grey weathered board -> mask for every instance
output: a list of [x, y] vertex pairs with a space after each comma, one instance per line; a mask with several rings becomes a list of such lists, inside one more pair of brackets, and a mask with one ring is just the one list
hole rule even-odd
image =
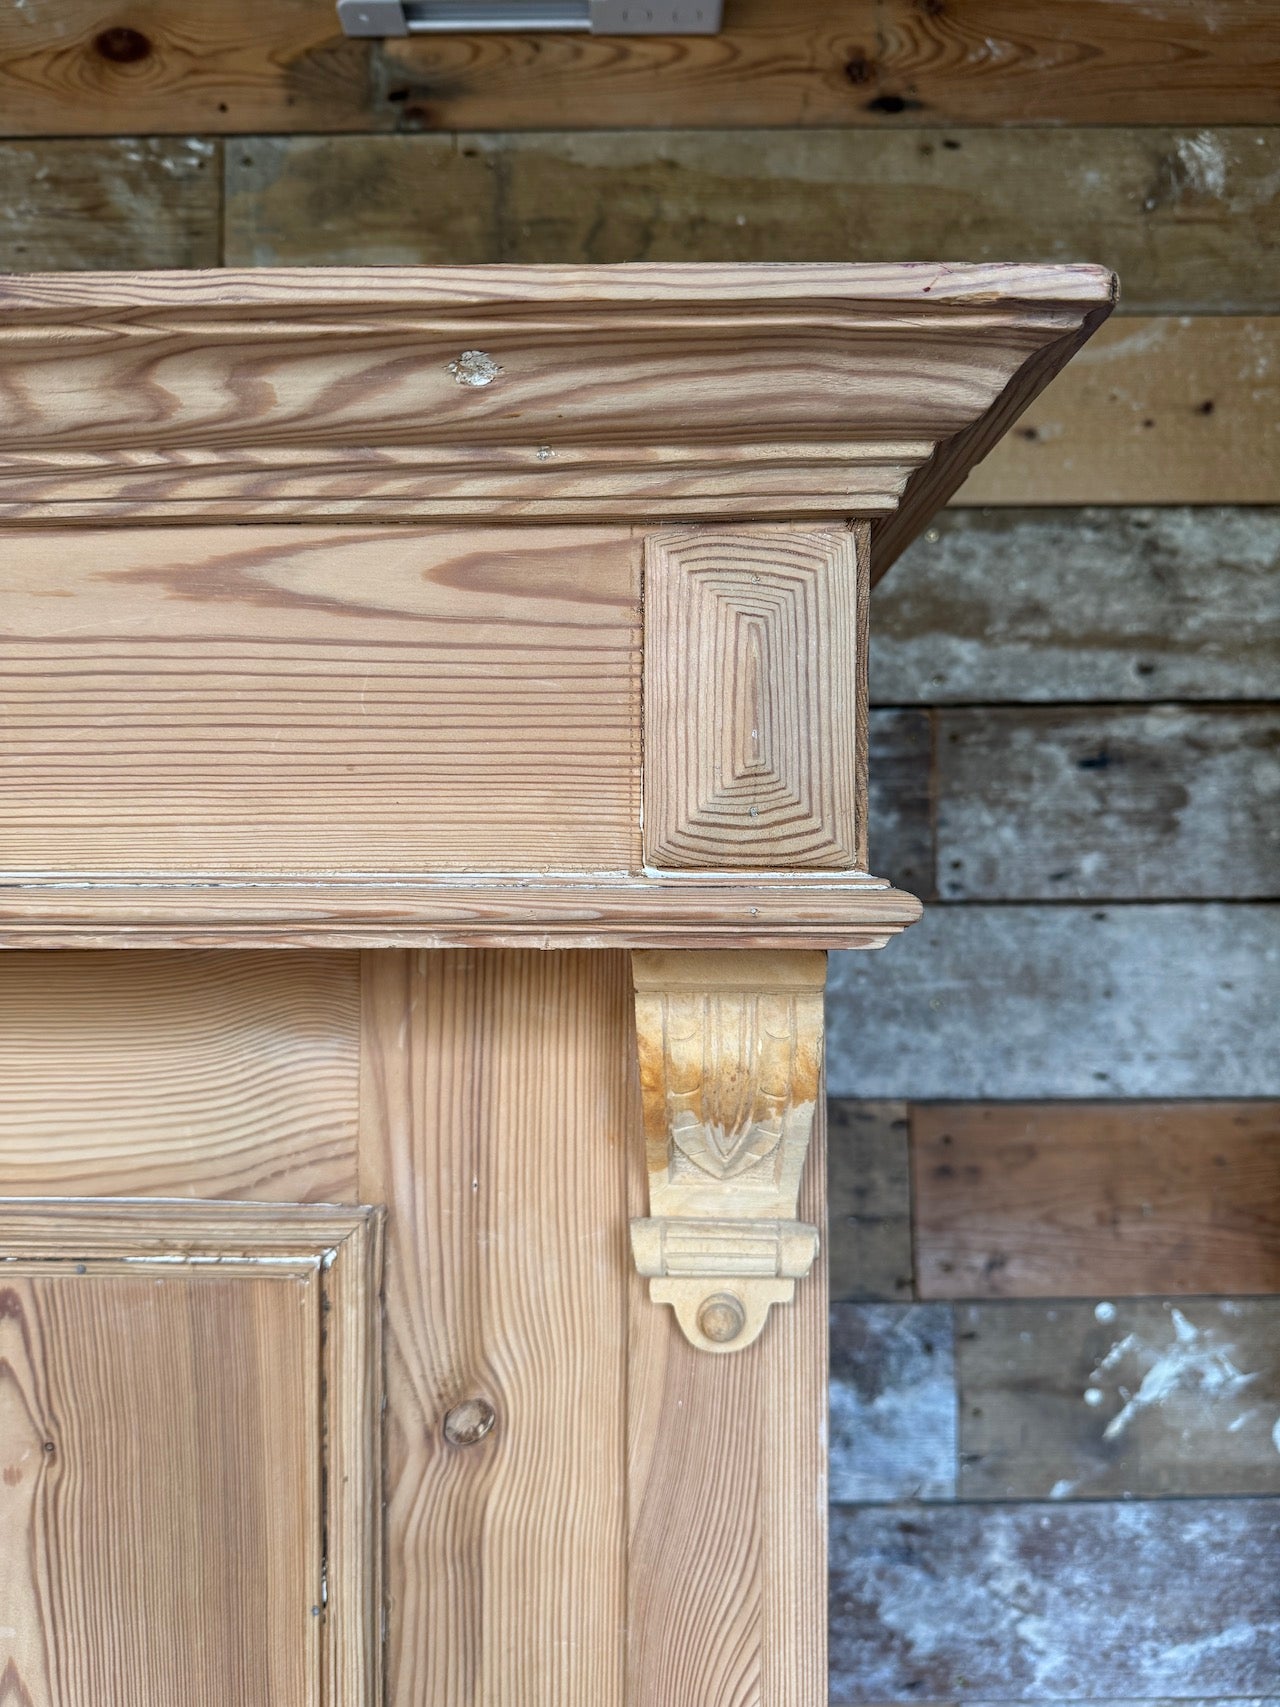
[[832, 1094], [878, 1099], [941, 1099], [1261, 1097], [1280, 1096], [1280, 1051], [1266, 1045], [1258, 1027], [1273, 1012], [1280, 971], [1280, 904], [1165, 903], [1136, 906], [998, 905], [937, 906], [881, 954], [834, 953], [828, 993], [827, 1077]]
[[1277, 898], [1280, 894], [1280, 706], [1239, 708], [1155, 707], [956, 709], [937, 713], [937, 855], [940, 895], [949, 900]]
[[870, 722], [870, 814], [871, 870], [927, 900], [1077, 900], [1274, 899], [1280, 896], [1280, 713], [1276, 706], [1121, 706], [1041, 708], [1037, 706], [873, 710]]
[[[1280, 1299], [1182, 1299], [1010, 1302], [957, 1304], [955, 1335], [959, 1423], [959, 1493], [963, 1499], [1089, 1499], [1101, 1497], [1280, 1495]], [[901, 1382], [897, 1384], [917, 1434], [931, 1413]]]
[[911, 1109], [915, 1249], [918, 1291], [925, 1297], [1000, 1298], [1280, 1293], [1280, 1103], [1260, 1101], [1039, 1103], [928, 1103]]
[[907, 1110], [905, 1104], [865, 1102], [833, 1098], [828, 1101], [828, 1260], [831, 1299], [909, 1300], [912, 1295], [913, 1273]]
[[933, 733], [931, 712], [909, 709], [872, 709], [869, 720], [869, 787], [868, 818], [870, 870], [923, 899], [932, 899], [936, 892], [933, 787]]
[[831, 1308], [830, 1365], [830, 1496], [833, 1502], [863, 1503], [902, 1500], [947, 1500], [956, 1496], [957, 1416], [952, 1308], [936, 1304], [838, 1303]]
[[907, 1702], [1040, 1702], [1261, 1695], [1275, 1688], [1280, 1647], [1280, 1500], [991, 1504], [864, 1507], [834, 1510], [831, 1535], [831, 1701], [836, 1704]]
[[1094, 261], [1115, 269], [1124, 283], [1120, 312], [1276, 312], [1280, 302], [1280, 130], [1103, 127], [939, 132], [700, 130], [250, 137], [229, 144], [226, 152], [227, 261], [237, 265], [591, 261], [806, 260]]
[[1167, 508], [959, 509], [943, 512], [911, 546], [873, 593], [870, 687], [872, 704], [1139, 701], [1249, 701], [1276, 697], [1280, 662], [1280, 508], [1176, 507]]
[[199, 138], [126, 137], [0, 142], [0, 272], [218, 266], [221, 235], [221, 144]]

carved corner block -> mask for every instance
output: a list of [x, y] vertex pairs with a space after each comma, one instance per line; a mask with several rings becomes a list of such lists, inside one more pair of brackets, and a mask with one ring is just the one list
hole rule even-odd
[[818, 1253], [818, 1232], [796, 1220], [799, 1188], [821, 1083], [825, 957], [824, 952], [638, 951], [632, 955], [650, 1214], [630, 1225], [634, 1258], [655, 1302], [671, 1304], [686, 1338], [701, 1350], [735, 1352], [758, 1338], [772, 1305], [789, 1301]]
[[645, 548], [645, 703], [644, 858], [654, 868], [865, 869], [866, 608], [869, 530], [859, 526], [808, 530], [713, 528], [671, 530], [648, 537]]

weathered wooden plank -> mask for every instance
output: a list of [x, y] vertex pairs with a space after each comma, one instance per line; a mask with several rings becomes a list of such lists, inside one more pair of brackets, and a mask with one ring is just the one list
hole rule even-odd
[[867, 818], [869, 841], [869, 869], [877, 876], [888, 878], [894, 885], [927, 900], [936, 894], [933, 810], [933, 733], [929, 713], [912, 710], [876, 709], [869, 716], [869, 800]]
[[1280, 1602], [1275, 1591], [1275, 1564], [1280, 1543], [1280, 1501], [1232, 1501], [926, 1506], [907, 1511], [874, 1506], [835, 1512], [832, 1537], [832, 1703], [1095, 1700], [1103, 1688], [1112, 1697], [1259, 1695], [1274, 1687], [1276, 1646], [1280, 1639]]
[[953, 509], [938, 516], [873, 592], [869, 691], [873, 704], [1264, 699], [1275, 694], [1280, 597], [1274, 565], [1280, 558], [1280, 508], [1174, 508], [1006, 510]]
[[1251, 1495], [1280, 1494], [1280, 1454], [1275, 1443], [1280, 1421], [1280, 1298], [1161, 1301], [1155, 1299], [1085, 1302], [965, 1304], [958, 1308], [956, 1325], [961, 1497], [1004, 1499]]
[[1280, 317], [1185, 317], [1115, 320], [1103, 328], [1065, 372], [1025, 411], [1017, 426], [963, 484], [956, 501], [967, 504], [1055, 504], [1274, 503], [1280, 500]]
[[933, 908], [881, 956], [834, 954], [831, 962], [827, 1056], [832, 1093], [877, 1099], [1008, 1099], [1050, 1097], [1263, 1097], [1280, 1095], [1280, 1061], [1268, 1035], [1280, 955], [1280, 906], [1162, 903], [1132, 907], [987, 905]]
[[253, 137], [227, 146], [226, 259], [236, 265], [592, 261], [801, 260], [1095, 260], [1120, 273], [1125, 312], [1276, 312], [1280, 307], [1276, 262], [1280, 231], [1280, 131], [1116, 128], [867, 133], [863, 131], [641, 131]]
[[1280, 891], [1280, 707], [1208, 708], [1165, 706], [1137, 709], [1108, 707], [1074, 710], [976, 708], [938, 713], [936, 834], [940, 893], [946, 900], [1121, 900], [1277, 898]]
[[918, 1284], [923, 1297], [1020, 1297], [1214, 1293], [1236, 1295], [1280, 1293], [1280, 1184], [1275, 1165], [1280, 1106], [1267, 1102], [1136, 1103], [927, 1105], [912, 1110], [912, 1130]]
[[869, 1103], [834, 1097], [828, 1104], [829, 1149], [827, 1258], [831, 1296], [836, 1301], [862, 1299], [896, 1301], [912, 1297], [913, 1276], [907, 1107], [902, 1103]]
[[971, 0], [962, 9], [917, 6], [909, 0], [794, 0], [782, 9], [765, 0], [734, 0], [718, 38], [506, 34], [442, 35], [379, 44], [342, 39], [331, 10], [307, 0], [263, 0], [250, 16], [232, 0], [211, 0], [195, 14], [182, 0], [144, 0], [125, 21], [105, 0], [27, 0], [7, 13], [0, 35], [0, 113], [12, 133], [110, 132], [127, 101], [132, 125], [153, 132], [200, 126], [215, 130], [513, 128], [707, 125], [910, 125], [945, 123], [1109, 123], [1120, 113], [1132, 123], [1262, 123], [1276, 117], [1275, 79], [1280, 53], [1274, 12], [1243, 0], [1218, 0], [1211, 13], [1186, 1], [1078, 0], [1066, 11], [1047, 0]]
[[354, 952], [305, 951], [291, 955], [194, 951], [176, 954], [143, 950], [135, 954], [15, 951], [0, 957], [0, 1196], [145, 1196], [355, 1202], [358, 1107], [358, 965]]
[[0, 204], [4, 209], [0, 267], [9, 272], [125, 268], [215, 267], [220, 263], [221, 144], [204, 138], [187, 136], [181, 138], [113, 137], [97, 141], [66, 139], [0, 143]]
[[952, 1314], [950, 1306], [846, 1303], [831, 1307], [830, 1374], [830, 1493], [833, 1503], [952, 1499], [956, 1491], [957, 1436], [955, 1371]]

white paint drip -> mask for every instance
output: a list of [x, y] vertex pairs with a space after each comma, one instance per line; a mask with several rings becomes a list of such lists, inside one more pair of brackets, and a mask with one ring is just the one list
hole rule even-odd
[[1095, 1307], [1094, 1314], [1097, 1321], [1101, 1323], [1109, 1323], [1115, 1319], [1117, 1313], [1116, 1306], [1109, 1302], [1099, 1302]]
[[1280, 1418], [1278, 1418], [1272, 1429], [1272, 1441], [1278, 1453], [1280, 1453]]
[[1223, 143], [1211, 132], [1203, 131], [1196, 136], [1179, 138], [1176, 144], [1176, 152], [1190, 188], [1202, 194], [1220, 196], [1225, 194], [1229, 161]]
[[[1259, 1378], [1256, 1372], [1243, 1372], [1233, 1360], [1235, 1346], [1213, 1344], [1212, 1330], [1198, 1328], [1176, 1307], [1170, 1314], [1175, 1343], [1162, 1347], [1148, 1346], [1131, 1332], [1116, 1342], [1100, 1362], [1090, 1378], [1094, 1383], [1132, 1353], [1148, 1363], [1136, 1392], [1118, 1389], [1127, 1402], [1105, 1427], [1102, 1438], [1114, 1441], [1143, 1411], [1163, 1405], [1172, 1396], [1192, 1391], [1211, 1401], [1229, 1400]], [[1088, 1395], [1099, 1390], [1092, 1386], [1085, 1394], [1087, 1404], [1099, 1403]]]

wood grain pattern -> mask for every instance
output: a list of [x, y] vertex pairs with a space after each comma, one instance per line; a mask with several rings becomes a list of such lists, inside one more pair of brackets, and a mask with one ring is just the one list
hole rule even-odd
[[972, 904], [934, 907], [883, 956], [834, 955], [830, 961], [827, 1037], [827, 1070], [834, 1094], [909, 1100], [1076, 1098], [1227, 1098], [1280, 1096], [1280, 1064], [1257, 1030], [1273, 1010], [1275, 969], [1280, 951], [1280, 905], [1158, 902], [1135, 906], [1097, 904]]
[[0, 287], [0, 516], [30, 521], [130, 515], [136, 520], [440, 516], [612, 517], [669, 522], [682, 516], [879, 516], [886, 525], [873, 535], [873, 572], [879, 572], [1110, 310], [1117, 283], [1099, 267], [899, 266], [353, 269], [127, 275], [10, 277]]
[[649, 867], [848, 868], [866, 866], [866, 621], [868, 528], [826, 532], [683, 530], [647, 536], [645, 544], [645, 687], [644, 858]]
[[8, 798], [0, 855], [10, 871], [56, 875], [297, 874], [635, 868], [639, 851], [639, 566], [625, 530], [456, 532], [280, 527], [28, 534], [9, 546], [5, 608], [7, 697], [0, 788]]
[[732, 261], [1098, 261], [1120, 274], [1120, 313], [1276, 313], [1280, 308], [1275, 262], [1280, 232], [1280, 130], [1227, 127], [1127, 127], [868, 132], [864, 129], [575, 131], [567, 128], [554, 132], [256, 137], [226, 146], [226, 260], [235, 266], [591, 261], [601, 263]]
[[7, 271], [35, 271], [124, 268], [142, 262], [151, 267], [215, 267], [221, 262], [221, 145], [205, 138], [187, 136], [170, 140], [154, 137], [113, 137], [95, 142], [58, 138], [0, 144], [0, 198], [5, 208], [3, 261]]
[[962, 503], [1121, 504], [1178, 503], [1248, 504], [1277, 502], [1276, 468], [1280, 466], [1280, 318], [1202, 316], [1118, 321], [1105, 330], [1050, 394], [1031, 406], [1005, 441], [965, 484], [959, 498]]
[[358, 962], [355, 953], [158, 953], [145, 950], [132, 954], [11, 952], [0, 957], [0, 1182], [3, 1196], [144, 1196], [265, 1199], [279, 1202], [355, 1200], [358, 1099]]
[[[826, 1598], [826, 1285], [821, 1264], [787, 1308], [777, 1311], [762, 1339], [733, 1357], [709, 1357], [688, 1344], [666, 1311], [655, 1311], [638, 1274], [631, 1282], [629, 1351], [627, 1707], [649, 1707], [650, 1702], [713, 1702], [740, 1707], [826, 1707], [826, 1636], [813, 1612]], [[825, 1213], [825, 1109], [820, 1097], [798, 1211], [804, 1220], [822, 1226]], [[642, 1149], [633, 1146], [628, 1182], [632, 1214], [644, 1213], [647, 1186]]]
[[1025, 1701], [1047, 1703], [1094, 1700], [1104, 1678], [1115, 1702], [1262, 1695], [1273, 1687], [1275, 1646], [1280, 1634], [1273, 1565], [1280, 1539], [1280, 1506], [1272, 1499], [1228, 1501], [1112, 1502], [855, 1508], [835, 1514], [832, 1535], [832, 1703]]
[[1280, 1457], [1272, 1437], [1280, 1412], [1280, 1299], [1178, 1299], [1051, 1303], [1011, 1301], [963, 1305], [957, 1309], [956, 1332], [961, 1497], [967, 1499], [1074, 1499], [1280, 1495]]
[[195, 18], [179, 0], [140, 0], [126, 23], [104, 0], [79, 0], [70, 12], [54, 0], [32, 0], [0, 31], [0, 103], [6, 130], [25, 133], [111, 132], [127, 102], [132, 126], [147, 131], [361, 130], [706, 125], [914, 126], [941, 124], [1265, 123], [1276, 118], [1275, 78], [1280, 46], [1272, 13], [1245, 0], [1224, 0], [1211, 12], [1179, 0], [1148, 4], [1077, 0], [1067, 13], [1047, 0], [984, 0], [940, 11], [901, 0], [795, 0], [782, 10], [765, 0], [735, 0], [719, 37], [689, 38], [459, 34], [380, 43], [343, 40], [335, 17], [305, 0], [265, 0], [251, 22], [231, 0], [210, 0]]
[[[633, 1027], [627, 959], [623, 954], [462, 953], [369, 955], [365, 961], [365, 1063], [360, 1190], [390, 1207], [387, 1283], [388, 1698], [436, 1707], [472, 1707], [512, 1701], [543, 1707], [579, 1701], [622, 1707], [625, 1595], [626, 1156], [632, 1142], [629, 1061]], [[476, 1445], [453, 1447], [441, 1433], [446, 1412], [470, 1398], [485, 1398], [498, 1412], [493, 1431]]]
[[911, 1112], [918, 1285], [922, 1297], [1006, 1297], [1211, 1294], [1235, 1296], [1280, 1291], [1280, 1188], [1275, 1169], [1277, 1107], [1267, 1102], [924, 1105]]
[[1172, 506], [1168, 508], [949, 510], [937, 516], [874, 594], [869, 683], [873, 704], [1134, 701], [1266, 700], [1275, 690], [1274, 633], [1280, 613], [1274, 565], [1280, 557], [1280, 509]]
[[942, 898], [950, 900], [1135, 899], [1280, 898], [1280, 829], [1274, 804], [1280, 796], [1280, 708], [1264, 706], [1236, 709], [1165, 706], [1128, 710], [1106, 706], [1071, 710], [989, 708], [941, 711], [937, 718], [937, 850]]
[[859, 874], [697, 875], [684, 882], [585, 873], [561, 880], [493, 879], [456, 874], [428, 883], [201, 884], [56, 886], [24, 883], [0, 892], [0, 947], [313, 947], [454, 946], [578, 948], [879, 948], [922, 915], [917, 899]]
[[[6, 1465], [0, 1502], [3, 1685], [34, 1707], [66, 1707], [89, 1699], [159, 1707], [180, 1697], [200, 1705], [239, 1699], [373, 1703], [379, 1691], [377, 1491], [378, 1216], [374, 1212], [34, 1199], [0, 1206], [0, 1244], [7, 1257], [0, 1303], [0, 1456]], [[181, 1373], [179, 1379], [156, 1382], [159, 1368]]]

